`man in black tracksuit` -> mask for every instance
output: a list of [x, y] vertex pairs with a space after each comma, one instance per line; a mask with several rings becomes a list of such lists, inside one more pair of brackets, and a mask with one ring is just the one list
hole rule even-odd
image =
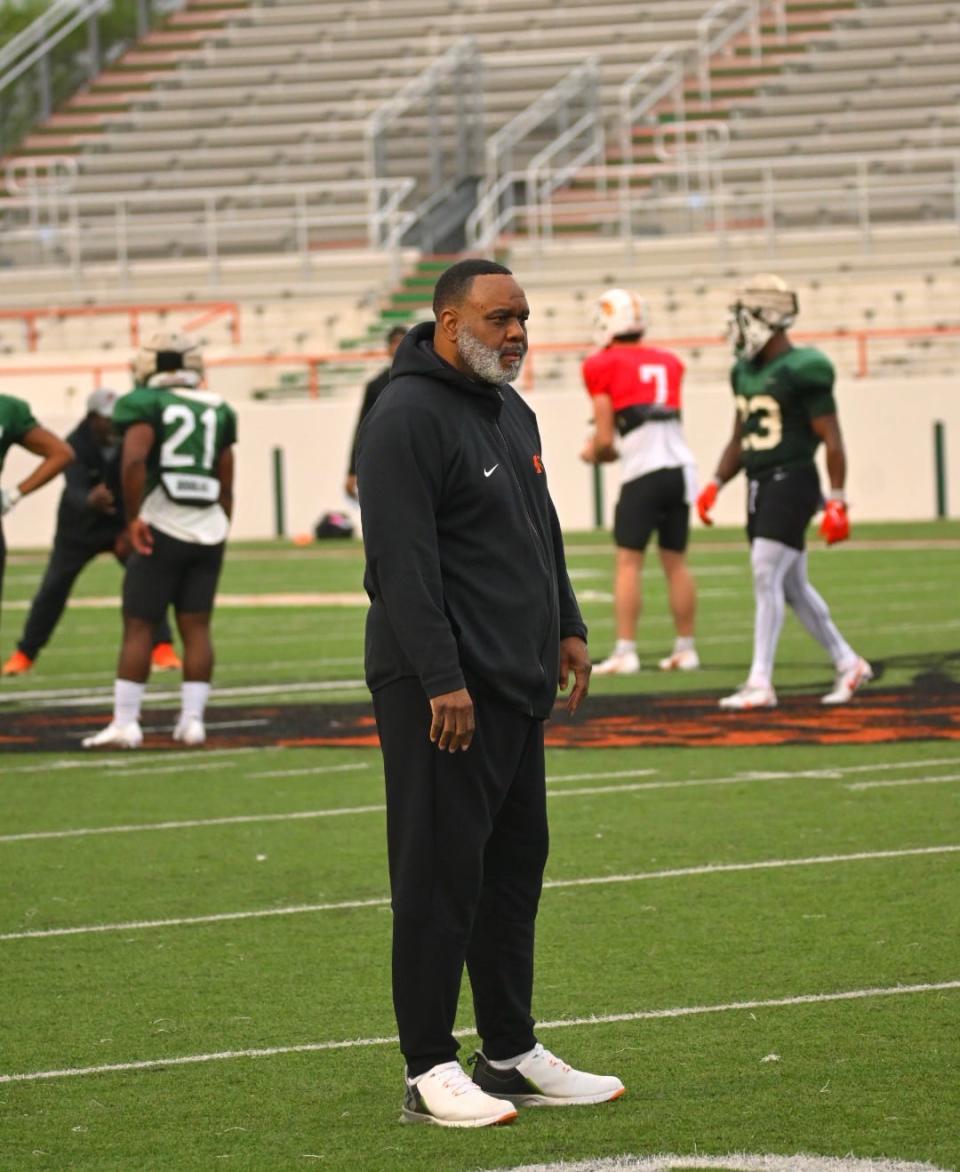
[[[405, 337], [393, 362], [391, 381], [360, 429], [357, 471], [367, 564], [365, 585], [371, 601], [367, 624], [366, 665], [384, 757], [389, 861], [393, 914], [393, 993], [407, 1075], [403, 1120], [467, 1128], [513, 1120], [516, 1105], [601, 1102], [624, 1093], [619, 1079], [574, 1071], [537, 1043], [531, 1011], [535, 922], [548, 846], [542, 725], [571, 672], [576, 680], [567, 706], [574, 712], [589, 687], [586, 630], [567, 574], [559, 524], [549, 496], [535, 415], [511, 386], [526, 352], [527, 299], [508, 270], [490, 261], [472, 260], [453, 265], [437, 282], [434, 299], [435, 322], [418, 325]], [[470, 976], [478, 1031], [483, 1043], [471, 1080], [459, 1065], [452, 1033], [464, 962]]]
[[[87, 413], [67, 439], [76, 456], [65, 472], [65, 486], [59, 505], [54, 543], [44, 577], [35, 596], [18, 647], [3, 666], [3, 675], [18, 675], [28, 671], [51, 636], [64, 611], [75, 580], [86, 565], [102, 552], [113, 552], [122, 564], [130, 553], [120, 542], [124, 527], [121, 503], [119, 447], [111, 425], [111, 412], [118, 394], [102, 387], [88, 396]], [[153, 665], [162, 669], [180, 665], [172, 647], [170, 627], [164, 619], [157, 633], [153, 654]]]

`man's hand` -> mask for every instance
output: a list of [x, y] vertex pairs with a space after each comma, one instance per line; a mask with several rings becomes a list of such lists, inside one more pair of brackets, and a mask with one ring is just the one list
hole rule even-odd
[[575, 713], [588, 692], [590, 675], [592, 670], [587, 644], [577, 636], [571, 636], [560, 641], [559, 685], [561, 692], [567, 689], [570, 671], [574, 676], [574, 686], [567, 700], [567, 711], [571, 716]]
[[719, 487], [716, 481], [712, 479], [699, 494], [696, 501], [697, 511], [702, 522], [706, 525], [711, 526], [713, 522], [709, 514], [716, 503]]
[[344, 488], [345, 493], [354, 500], [358, 499], [358, 487], [357, 476], [354, 474], [349, 474], [346, 478]]
[[829, 499], [826, 503], [819, 531], [829, 545], [843, 541], [849, 538], [850, 532], [850, 524], [846, 504], [838, 499]]
[[99, 483], [92, 488], [87, 496], [87, 506], [93, 510], [105, 514], [116, 514], [115, 499], [113, 494], [105, 484]]
[[131, 546], [135, 552], [144, 556], [149, 556], [153, 553], [154, 539], [150, 525], [140, 517], [136, 517], [128, 523], [127, 533]]
[[471, 744], [475, 730], [474, 707], [469, 692], [465, 689], [459, 689], [453, 692], [442, 694], [430, 699], [432, 718], [430, 730], [430, 741], [436, 745], [439, 750], [454, 752], [458, 749], [467, 750]]
[[0, 490], [0, 516], [4, 515], [10, 511], [18, 502], [21, 498], [22, 494], [19, 488], [15, 486], [8, 489], [4, 489]]

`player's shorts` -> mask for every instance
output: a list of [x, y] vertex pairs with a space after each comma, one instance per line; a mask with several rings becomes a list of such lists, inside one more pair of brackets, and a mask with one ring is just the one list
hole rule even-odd
[[147, 557], [133, 552], [127, 561], [123, 587], [123, 610], [126, 615], [155, 623], [161, 622], [170, 603], [178, 614], [208, 613], [212, 610], [226, 544], [208, 545], [181, 541], [153, 528], [154, 546], [152, 554]]
[[823, 502], [817, 468], [812, 463], [796, 467], [776, 469], [761, 479], [751, 477], [748, 481], [748, 506], [747, 533], [751, 542], [758, 537], [770, 539], [798, 550], [804, 550], [806, 530], [811, 519]]
[[641, 552], [645, 550], [653, 532], [657, 532], [660, 549], [683, 553], [687, 548], [689, 528], [689, 506], [687, 502], [686, 479], [682, 466], [659, 469], [629, 481], [622, 485], [615, 511], [614, 526], [614, 539], [618, 547]]

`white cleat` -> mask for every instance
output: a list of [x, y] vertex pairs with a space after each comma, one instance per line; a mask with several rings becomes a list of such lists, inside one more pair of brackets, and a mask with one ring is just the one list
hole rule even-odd
[[777, 707], [778, 701], [774, 689], [770, 686], [757, 686], [746, 684], [730, 695], [719, 700], [719, 707], [724, 710], [733, 711], [745, 711], [757, 709], [771, 709]]
[[674, 652], [669, 656], [659, 661], [659, 669], [665, 671], [692, 671], [700, 668], [700, 661], [696, 650], [691, 648], [681, 651]]
[[508, 1100], [516, 1106], [562, 1106], [595, 1104], [619, 1099], [626, 1089], [620, 1079], [613, 1076], [599, 1075], [575, 1070], [537, 1042], [532, 1053], [513, 1068], [502, 1070], [493, 1067], [480, 1051], [470, 1060], [475, 1064], [474, 1077], [478, 1085], [491, 1096]]
[[407, 1083], [400, 1121], [404, 1123], [425, 1123], [443, 1127], [472, 1128], [511, 1123], [518, 1116], [515, 1107], [487, 1094], [470, 1078], [456, 1060], [432, 1067], [414, 1086]]
[[837, 673], [833, 690], [821, 698], [821, 704], [826, 705], [837, 705], [849, 702], [858, 689], [864, 684], [873, 679], [874, 675], [871, 665], [862, 657], [858, 657], [856, 663], [850, 668], [845, 671]]
[[614, 652], [610, 656], [593, 667], [593, 675], [610, 675], [635, 674], [640, 671], [640, 662], [636, 651], [618, 653]]
[[82, 748], [119, 748], [134, 749], [142, 746], [143, 738], [142, 730], [138, 722], [133, 721], [127, 724], [122, 725], [112, 722], [104, 729], [98, 733], [82, 739]]
[[181, 716], [176, 723], [173, 733], [173, 739], [187, 746], [198, 746], [204, 744], [206, 737], [204, 724], [199, 718], [193, 717], [186, 718]]

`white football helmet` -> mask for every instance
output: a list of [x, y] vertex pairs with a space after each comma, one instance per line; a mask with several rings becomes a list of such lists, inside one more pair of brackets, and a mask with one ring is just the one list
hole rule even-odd
[[203, 365], [200, 344], [187, 335], [175, 332], [161, 332], [154, 335], [142, 346], [133, 359], [132, 368], [135, 381], [138, 386], [148, 386], [159, 375], [169, 376], [184, 372], [191, 373], [190, 383], [198, 383], [203, 375]]
[[765, 346], [775, 332], [792, 327], [798, 312], [798, 299], [781, 278], [773, 274], [759, 274], [749, 280], [744, 288], [737, 291], [734, 303], [730, 306], [727, 335], [737, 357], [750, 360]]
[[642, 298], [635, 293], [621, 288], [613, 288], [604, 292], [595, 304], [593, 316], [593, 333], [595, 344], [606, 347], [614, 338], [626, 335], [644, 334], [647, 328], [647, 307]]

